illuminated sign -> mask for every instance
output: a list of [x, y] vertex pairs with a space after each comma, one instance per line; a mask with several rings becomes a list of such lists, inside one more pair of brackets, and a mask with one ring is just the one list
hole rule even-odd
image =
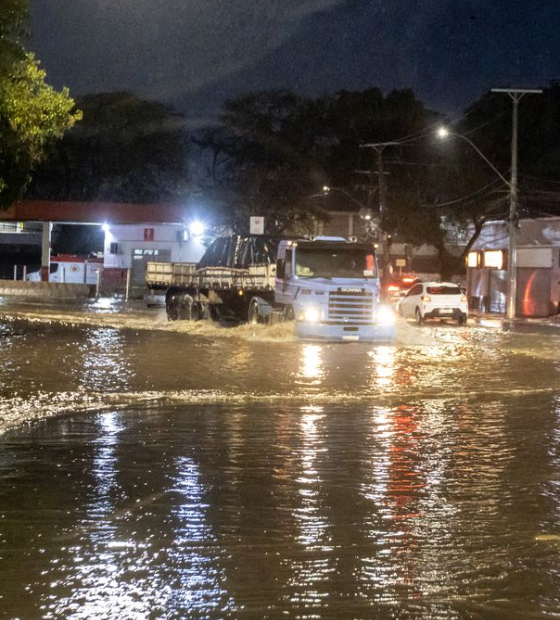
[[503, 269], [505, 264], [505, 252], [501, 250], [484, 250], [484, 267], [486, 268]]

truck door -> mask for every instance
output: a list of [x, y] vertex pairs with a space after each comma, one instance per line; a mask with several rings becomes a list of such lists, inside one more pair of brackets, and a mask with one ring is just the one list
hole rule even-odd
[[278, 266], [282, 269], [283, 267], [282, 273], [277, 273], [277, 278], [275, 296], [277, 302], [283, 304], [288, 304], [292, 301], [295, 289], [295, 284], [293, 278], [293, 252], [292, 248], [287, 248], [284, 259], [280, 261]]

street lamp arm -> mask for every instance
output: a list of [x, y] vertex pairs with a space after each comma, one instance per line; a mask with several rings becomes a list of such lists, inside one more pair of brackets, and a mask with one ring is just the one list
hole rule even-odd
[[359, 209], [366, 209], [368, 208], [364, 205], [348, 192], [342, 188], [336, 187], [325, 186], [324, 189], [324, 193], [327, 194], [331, 191], [337, 191], [341, 193], [351, 200], [361, 208]]
[[477, 153], [488, 165], [499, 177], [511, 191], [511, 182], [506, 179], [503, 175], [492, 163], [485, 155], [470, 139], [463, 135], [458, 133], [452, 132], [448, 132], [448, 136], [449, 135], [460, 138], [467, 142]]

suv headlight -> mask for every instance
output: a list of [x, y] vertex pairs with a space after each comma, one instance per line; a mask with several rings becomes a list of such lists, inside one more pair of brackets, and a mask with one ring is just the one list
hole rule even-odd
[[377, 324], [389, 325], [394, 324], [396, 320], [395, 314], [390, 306], [386, 305], [380, 305], [377, 309]]

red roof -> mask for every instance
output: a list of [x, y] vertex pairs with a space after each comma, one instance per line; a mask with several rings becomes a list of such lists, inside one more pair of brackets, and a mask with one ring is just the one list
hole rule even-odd
[[55, 201], [18, 201], [6, 210], [0, 212], [0, 221], [39, 221], [101, 224], [105, 222], [113, 224], [168, 224], [172, 223], [183, 224], [187, 217], [188, 209], [185, 205], [165, 203], [140, 204], [136, 203], [76, 202]]

